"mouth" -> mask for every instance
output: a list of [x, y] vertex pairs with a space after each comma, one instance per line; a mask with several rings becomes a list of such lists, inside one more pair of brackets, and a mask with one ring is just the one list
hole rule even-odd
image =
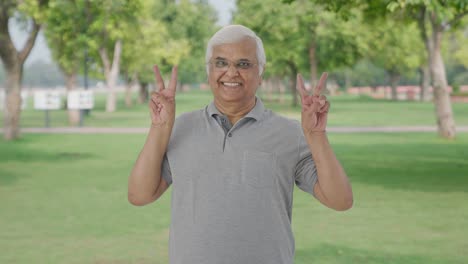
[[234, 88], [242, 86], [242, 83], [238, 82], [221, 82], [222, 85], [229, 88]]

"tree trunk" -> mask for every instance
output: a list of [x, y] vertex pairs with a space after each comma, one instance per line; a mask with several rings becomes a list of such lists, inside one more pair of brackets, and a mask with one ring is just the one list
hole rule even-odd
[[40, 25], [33, 20], [32, 30], [30, 31], [27, 39], [22, 49], [19, 52], [15, 47], [9, 34], [8, 24], [11, 6], [6, 1], [6, 5], [1, 5], [2, 8], [0, 12], [0, 57], [6, 73], [6, 89], [5, 93], [6, 99], [5, 103], [3, 124], [5, 140], [13, 140], [19, 138], [20, 134], [20, 126], [19, 128], [21, 109], [21, 86], [24, 62], [29, 55], [31, 50], [33, 47], [38, 33], [40, 29]]
[[314, 41], [313, 40], [309, 46], [309, 53], [310, 73], [310, 85], [311, 89], [315, 89], [315, 87], [318, 81], [317, 76], [317, 66], [318, 64], [316, 54], [316, 45]]
[[[438, 132], [440, 136], [448, 139], [452, 139], [456, 136], [455, 123], [453, 117], [452, 108], [449, 94], [447, 90], [447, 83], [444, 63], [442, 58], [441, 49], [441, 41], [444, 29], [439, 20], [438, 22], [435, 15], [428, 12], [425, 7], [422, 7], [418, 19], [418, 24], [420, 31], [421, 37], [426, 47], [428, 58], [430, 71], [432, 80], [433, 92]], [[428, 19], [431, 25], [431, 29], [427, 30], [426, 23]]]
[[280, 97], [279, 98], [279, 102], [280, 104], [284, 104], [285, 100], [286, 88], [284, 82], [283, 84], [283, 80], [279, 80], [278, 82], [279, 88]]
[[423, 64], [425, 65], [421, 65], [419, 69], [420, 75], [420, 100], [423, 101], [428, 101], [429, 99], [430, 78], [430, 70], [428, 64]]
[[115, 88], [117, 81], [119, 70], [120, 59], [122, 47], [121, 46], [121, 40], [117, 40], [114, 47], [114, 52], [112, 64], [110, 62], [107, 52], [103, 46], [99, 50], [100, 55], [103, 62], [106, 79], [107, 89], [108, 87], [108, 92], [106, 104], [106, 112], [115, 112], [116, 108], [116, 93]]
[[272, 78], [269, 78], [263, 82], [263, 85], [262, 85], [266, 94], [265, 98], [266, 100], [267, 101], [272, 102], [273, 100], [273, 83]]
[[389, 74], [391, 88], [392, 94], [392, 100], [396, 101], [397, 99], [398, 101], [398, 93], [397, 89], [400, 78], [400, 74], [396, 73], [397, 72], [390, 71]]
[[22, 101], [21, 96], [22, 65], [15, 65], [11, 68], [6, 70], [7, 75], [6, 78], [6, 98], [4, 112], [4, 138], [7, 140], [13, 140], [19, 138], [20, 134], [20, 128], [19, 124], [21, 111], [21, 105]]
[[[278, 77], [276, 76], [271, 78], [271, 83], [272, 95], [274, 95], [280, 93], [281, 88], [280, 87], [281, 79]], [[279, 99], [274, 96], [272, 96], [272, 100], [274, 101], [278, 101]]]
[[133, 105], [132, 94], [132, 90], [133, 82], [128, 82], [126, 83], [125, 100], [125, 105], [127, 108], [131, 108]]
[[296, 87], [297, 83], [296, 84], [298, 71], [296, 65], [292, 62], [287, 63], [289, 64], [291, 72], [290, 79], [290, 88], [292, 95], [293, 99], [292, 106], [295, 107], [298, 105], [297, 91]]
[[444, 63], [442, 58], [441, 49], [442, 29], [438, 30], [440, 28], [433, 22], [433, 32], [432, 34], [433, 48], [431, 56], [431, 61], [430, 65], [433, 83], [434, 101], [439, 135], [445, 138], [450, 139], [454, 139], [456, 134], [455, 127], [455, 122], [453, 116], [451, 103], [449, 93], [447, 89], [447, 83]]
[[348, 88], [351, 88], [352, 83], [351, 74], [351, 70], [349, 69], [345, 69], [345, 91], [348, 91]]
[[427, 26], [426, 28], [427, 15], [426, 8], [424, 7], [420, 9], [417, 21], [420, 34], [422, 40], [426, 48], [426, 54], [427, 58], [425, 58], [425, 62], [421, 65], [420, 70], [421, 75], [420, 84], [420, 97], [421, 101], [425, 101], [429, 97], [428, 93], [431, 82], [431, 77], [430, 64], [432, 60], [431, 57], [432, 56], [433, 44], [430, 40], [428, 36]]
[[147, 102], [149, 98], [148, 87], [148, 83], [146, 82], [140, 82], [139, 89], [139, 103], [142, 104], [146, 103]]
[[125, 105], [127, 108], [131, 108], [133, 106], [132, 93], [132, 88], [135, 83], [136, 75], [135, 73], [131, 78], [127, 75], [125, 79], [126, 80], [125, 99]]
[[[70, 126], [79, 126], [80, 122], [80, 110], [78, 109], [68, 109], [68, 107], [67, 106], [68, 112], [68, 122]], [[76, 88], [77, 75], [76, 72], [72, 72], [74, 73], [65, 73], [66, 85], [67, 92], [69, 92], [75, 90]]]

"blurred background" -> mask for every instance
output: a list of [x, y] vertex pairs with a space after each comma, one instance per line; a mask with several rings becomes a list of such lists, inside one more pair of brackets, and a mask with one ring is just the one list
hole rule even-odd
[[157, 63], [168, 81], [172, 65], [179, 65], [177, 115], [204, 107], [213, 99], [206, 81], [205, 50], [207, 41], [220, 27], [230, 24], [242, 24], [254, 30], [263, 40], [267, 58], [264, 80], [257, 93], [267, 107], [284, 116], [299, 120], [301, 111], [295, 80], [298, 73], [303, 75], [308, 89], [312, 90], [323, 71], [329, 72], [326, 95], [331, 102], [328, 124], [329, 138], [353, 185], [355, 204], [350, 211], [336, 213], [324, 207], [307, 194], [295, 188], [292, 224], [296, 240], [296, 263], [467, 263], [468, 183], [468, 0], [282, 0], [177, 0], [0, 0], [0, 101], [2, 138], [0, 142], [0, 263], [168, 263], [168, 244], [171, 188], [158, 202], [141, 208], [131, 206], [127, 201], [127, 178], [145, 139], [150, 122], [147, 104], [149, 94], [156, 89], [152, 68]]

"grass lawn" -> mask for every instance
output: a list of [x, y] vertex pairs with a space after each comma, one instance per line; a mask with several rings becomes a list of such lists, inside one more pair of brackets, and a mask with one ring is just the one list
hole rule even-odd
[[[376, 126], [435, 125], [434, 105], [430, 102], [413, 102], [377, 100], [365, 97], [345, 95], [329, 98], [332, 104], [328, 121], [330, 126]], [[84, 121], [84, 126], [107, 127], [147, 127], [149, 123], [149, 115], [147, 105], [137, 105], [131, 108], [126, 108], [124, 104], [124, 94], [118, 94], [118, 105], [116, 113], [105, 113], [105, 94], [96, 94], [95, 107]], [[179, 93], [177, 97], [177, 114], [201, 108], [208, 104], [212, 99], [211, 91], [192, 90], [191, 92]], [[45, 115], [44, 111], [33, 110], [32, 98], [29, 98], [29, 106], [21, 114], [21, 127], [45, 127]], [[291, 96], [287, 96], [285, 103], [281, 104], [276, 101], [265, 101], [266, 107], [292, 118], [300, 119], [300, 107], [291, 107]], [[466, 103], [453, 103], [453, 108], [455, 119], [457, 125], [468, 125], [468, 107]], [[50, 111], [51, 127], [60, 127], [67, 126], [67, 113], [63, 110]], [[0, 119], [2, 125], [3, 115]]]
[[[127, 201], [127, 176], [145, 139], [145, 135], [66, 135], [25, 134], [18, 142], [0, 142], [0, 263], [80, 263], [151, 263], [168, 264], [167, 246], [170, 218], [170, 189], [159, 201], [145, 207], [133, 207]], [[294, 194], [293, 227], [296, 240], [296, 264], [323, 263], [393, 263], [409, 264], [468, 263], [468, 134], [460, 133], [455, 141], [444, 141], [432, 133], [396, 133], [392, 134], [331, 134], [330, 139], [352, 182], [355, 199], [354, 208], [346, 212], [335, 212], [320, 205], [309, 195], [296, 188]]]

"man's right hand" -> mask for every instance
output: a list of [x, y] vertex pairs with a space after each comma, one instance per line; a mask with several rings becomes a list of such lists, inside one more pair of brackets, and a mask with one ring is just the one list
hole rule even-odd
[[161, 76], [158, 66], [154, 65], [154, 70], [156, 82], [158, 87], [156, 91], [151, 93], [149, 104], [151, 119], [153, 127], [165, 126], [169, 125], [171, 128], [174, 123], [175, 117], [175, 97], [177, 82], [177, 66], [173, 67], [170, 81], [167, 88], [165, 88], [164, 82]]

